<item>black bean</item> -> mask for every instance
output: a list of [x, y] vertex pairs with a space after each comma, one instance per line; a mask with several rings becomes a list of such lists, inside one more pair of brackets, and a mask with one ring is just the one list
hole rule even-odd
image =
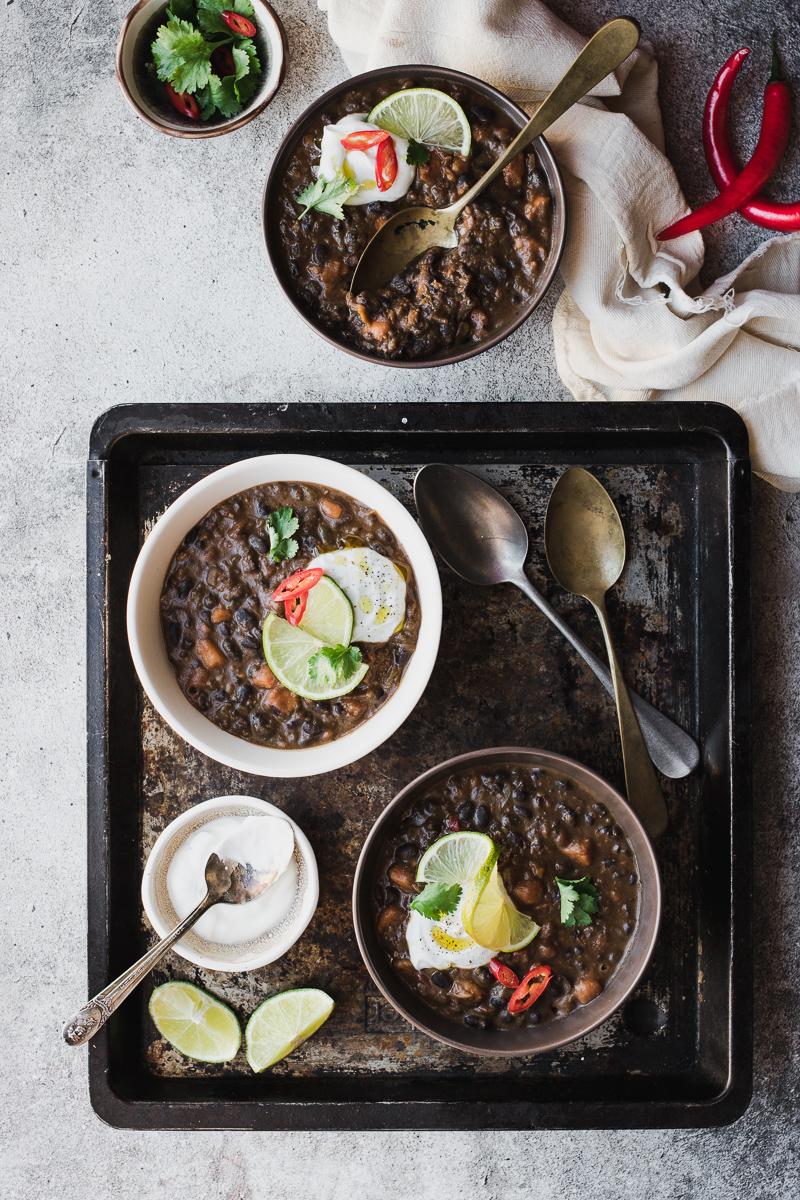
[[264, 499], [257, 497], [254, 503], [254, 511], [257, 516], [261, 517], [265, 517], [269, 516], [272, 510], [271, 507]]
[[314, 246], [312, 252], [313, 261], [318, 265], [323, 265], [329, 260], [331, 253], [329, 246], [323, 242], [317, 242]]
[[492, 988], [489, 994], [488, 1001], [493, 1008], [501, 1008], [505, 1006], [507, 997], [509, 994], [509, 990], [497, 982]]
[[485, 124], [491, 122], [494, 116], [494, 110], [489, 106], [481, 104], [476, 104], [471, 107], [471, 114], [478, 123]]
[[473, 804], [469, 802], [464, 802], [457, 807], [457, 815], [459, 822], [463, 825], [468, 825], [472, 822], [475, 810]]
[[268, 554], [269, 548], [268, 543], [260, 536], [256, 534], [251, 534], [248, 538], [248, 543], [253, 550], [262, 555]]
[[463, 1019], [464, 1024], [470, 1027], [484, 1029], [486, 1026], [485, 1019], [473, 1013], [467, 1013]]
[[210, 701], [217, 705], [221, 704], [227, 700], [227, 694], [223, 689], [219, 688], [213, 690], [210, 694]]
[[532, 1009], [527, 1012], [526, 1023], [529, 1026], [536, 1026], [540, 1021], [540, 1014], [536, 1010]]
[[515, 802], [512, 806], [512, 810], [516, 816], [524, 820], [530, 819], [532, 815], [531, 810], [526, 805]]
[[166, 643], [169, 648], [175, 648], [180, 643], [182, 630], [180, 624], [172, 618], [168, 618], [163, 622], [163, 626]]
[[235, 641], [229, 638], [220, 638], [219, 643], [220, 648], [227, 658], [237, 661], [241, 659], [241, 651]]
[[452, 983], [452, 979], [449, 973], [441, 970], [437, 970], [432, 973], [430, 977], [432, 983], [436, 986], [442, 989], [449, 989]]
[[488, 825], [491, 818], [491, 814], [489, 808], [483, 804], [479, 804], [475, 809], [473, 820], [474, 827], [478, 829], [483, 829]]
[[234, 695], [235, 700], [240, 703], [245, 701], [252, 695], [253, 691], [252, 686], [242, 683], [237, 686]]
[[193, 545], [196, 541], [199, 534], [199, 526], [195, 525], [184, 537], [182, 544], [187, 547]]
[[258, 619], [252, 611], [243, 606], [234, 611], [234, 618], [238, 625], [245, 629], [252, 629], [256, 627], [258, 623]]
[[406, 842], [397, 847], [396, 856], [401, 862], [407, 862], [415, 858], [418, 853], [418, 848], [410, 842]]
[[629, 884], [634, 885], [638, 882], [638, 877], [636, 873], [632, 872], [628, 877]]
[[185, 578], [177, 584], [175, 589], [176, 593], [180, 599], [186, 599], [194, 586], [194, 580], [190, 578]]
[[255, 650], [259, 649], [260, 643], [255, 637], [248, 635], [239, 635], [238, 640], [240, 647], [244, 650]]

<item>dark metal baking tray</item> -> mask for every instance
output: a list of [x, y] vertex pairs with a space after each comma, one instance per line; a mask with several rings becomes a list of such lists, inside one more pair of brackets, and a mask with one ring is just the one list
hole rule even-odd
[[[91, 1103], [104, 1120], [121, 1127], [315, 1129], [713, 1126], [730, 1122], [746, 1109], [751, 1084], [749, 625], [749, 467], [745, 426], [726, 406], [544, 403], [427, 404], [159, 405], [114, 408], [99, 419], [92, 433], [88, 475], [89, 995], [141, 953], [153, 936], [140, 912], [139, 887], [143, 860], [159, 831], [186, 806], [218, 793], [243, 792], [273, 800], [302, 824], [317, 852], [321, 878], [321, 908], [301, 942], [278, 963], [249, 975], [206, 972], [172, 956], [153, 977], [192, 979], [227, 999], [245, 1019], [263, 996], [288, 986], [313, 983], [332, 992], [337, 1011], [317, 1035], [271, 1071], [255, 1077], [240, 1058], [227, 1067], [201, 1067], [171, 1052], [148, 1021], [146, 985], [123, 1007], [89, 1049]], [[253, 779], [211, 762], [178, 740], [143, 699], [129, 658], [124, 607], [130, 573], [145, 532], [166, 505], [190, 483], [222, 464], [250, 455], [291, 450], [336, 457], [379, 478], [413, 510], [411, 483], [417, 466], [435, 459], [454, 462], [485, 475], [515, 503], [531, 530], [531, 576], [596, 649], [599, 635], [588, 605], [561, 594], [547, 575], [542, 546], [542, 521], [550, 488], [566, 464], [583, 464], [602, 478], [620, 507], [629, 542], [630, 561], [610, 605], [630, 683], [699, 737], [704, 759], [695, 778], [665, 784], [672, 823], [659, 848], [665, 895], [662, 934], [645, 979], [628, 1006], [593, 1034], [555, 1054], [519, 1060], [478, 1060], [438, 1045], [404, 1025], [373, 990], [350, 931], [350, 885], [359, 847], [381, 807], [417, 773], [460, 751], [499, 744], [524, 744], [563, 751], [623, 784], [613, 707], [596, 681], [533, 606], [512, 588], [472, 589], [443, 569], [444, 625], [440, 657], [426, 693], [407, 723], [368, 759], [314, 781]]]

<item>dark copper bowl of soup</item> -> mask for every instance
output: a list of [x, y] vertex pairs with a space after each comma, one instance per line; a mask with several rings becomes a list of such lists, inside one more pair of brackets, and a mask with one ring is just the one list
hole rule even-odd
[[[477, 751], [450, 760], [421, 775], [395, 797], [373, 827], [361, 853], [354, 882], [353, 909], [358, 945], [371, 976], [385, 997], [412, 1025], [439, 1041], [479, 1055], [518, 1056], [553, 1050], [596, 1028], [626, 1001], [645, 970], [657, 936], [661, 903], [659, 873], [652, 846], [637, 817], [620, 794], [591, 770], [559, 754], [511, 747]], [[414, 883], [416, 863], [429, 844], [456, 828], [488, 833], [500, 851], [499, 872], [516, 905], [542, 927], [536, 938], [520, 952], [496, 955], [521, 978], [530, 968], [546, 963], [554, 973], [548, 988], [531, 1008], [519, 1014], [509, 1013], [510, 990], [498, 983], [486, 967], [415, 970], [410, 961], [404, 933], [409, 907], [420, 885]], [[597, 885], [600, 905], [588, 927], [563, 926], [554, 875], [575, 880], [587, 874]]]
[[[493, 163], [527, 119], [523, 110], [492, 86], [466, 74], [439, 67], [407, 66], [370, 71], [337, 85], [312, 104], [289, 130], [273, 162], [263, 196], [263, 230], [268, 257], [281, 287], [296, 310], [325, 340], [363, 359], [389, 366], [426, 367], [461, 361], [495, 345], [522, 324], [540, 303], [556, 272], [564, 244], [566, 223], [564, 188], [555, 161], [545, 140], [541, 137], [461, 215], [459, 246], [453, 250], [433, 249], [378, 293], [349, 297], [349, 280], [366, 243], [387, 216], [414, 203], [440, 207], [454, 201]], [[313, 210], [300, 220], [295, 195], [312, 180], [322, 129], [349, 113], [368, 112], [381, 97], [416, 85], [435, 87], [451, 95], [463, 106], [472, 127], [473, 147], [467, 160], [434, 150], [428, 163], [418, 169], [410, 192], [396, 202], [345, 207], [343, 222]]]

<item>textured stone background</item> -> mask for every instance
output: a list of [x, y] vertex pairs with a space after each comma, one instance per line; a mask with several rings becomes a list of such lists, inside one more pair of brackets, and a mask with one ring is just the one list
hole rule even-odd
[[[265, 173], [281, 133], [313, 95], [345, 74], [312, 0], [275, 0], [291, 44], [288, 80], [262, 118], [231, 137], [185, 145], [152, 132], [127, 109], [113, 79], [111, 58], [125, 0], [4, 0], [0, 10], [0, 165], [1, 416], [4, 445], [0, 515], [4, 635], [0, 637], [4, 950], [3, 954], [2, 1193], [11, 1200], [104, 1200], [200, 1194], [232, 1200], [260, 1197], [445, 1197], [479, 1193], [491, 1197], [767, 1197], [796, 1181], [798, 1072], [798, 739], [797, 722], [800, 556], [800, 501], [755, 484], [753, 588], [754, 643], [756, 1055], [755, 1096], [748, 1114], [730, 1129], [705, 1132], [402, 1134], [135, 1134], [107, 1129], [93, 1115], [86, 1095], [85, 1052], [68, 1051], [59, 1039], [63, 1020], [84, 996], [84, 461], [89, 427], [104, 408], [122, 401], [285, 399], [557, 398], [564, 395], [553, 365], [549, 320], [552, 301], [502, 347], [457, 368], [409, 373], [362, 366], [328, 348], [300, 324], [273, 286], [261, 249], [258, 202]], [[664, 3], [636, 0], [627, 6], [658, 50], [669, 148], [690, 202], [704, 198], [709, 188], [698, 134], [706, 85], [729, 50], [746, 42], [755, 48], [738, 109], [744, 145], [753, 145], [753, 108], [766, 73], [766, 38], [773, 24], [784, 30], [785, 61], [800, 82], [800, 43], [793, 0]], [[763, 234], [734, 217], [709, 234], [708, 277], [731, 267]], [[557, 0], [557, 9], [585, 32], [616, 11], [610, 0]], [[792, 152], [782, 173], [787, 195], [800, 193], [800, 151]]]

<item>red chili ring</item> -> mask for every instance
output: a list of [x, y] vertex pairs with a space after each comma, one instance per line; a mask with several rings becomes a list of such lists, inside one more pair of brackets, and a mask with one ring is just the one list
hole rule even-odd
[[488, 968], [497, 981], [505, 987], [515, 989], [519, 988], [520, 984], [519, 977], [512, 969], [494, 957], [488, 964]]
[[231, 30], [239, 36], [252, 38], [256, 36], [257, 32], [257, 28], [255, 24], [243, 15], [230, 10], [223, 10], [220, 14], [221, 19], [226, 23]]
[[546, 989], [552, 977], [552, 970], [547, 964], [539, 964], [531, 969], [524, 977], [510, 999], [508, 1005], [508, 1010], [513, 1016], [530, 1008]]
[[319, 582], [325, 572], [320, 568], [310, 568], [299, 570], [293, 573], [281, 582], [271, 598], [271, 603], [278, 603], [283, 602], [302, 593], [306, 593]]
[[180, 93], [175, 90], [168, 81], [165, 85], [166, 94], [172, 106], [181, 114], [194, 121], [200, 117], [200, 108], [194, 96], [188, 93]]

